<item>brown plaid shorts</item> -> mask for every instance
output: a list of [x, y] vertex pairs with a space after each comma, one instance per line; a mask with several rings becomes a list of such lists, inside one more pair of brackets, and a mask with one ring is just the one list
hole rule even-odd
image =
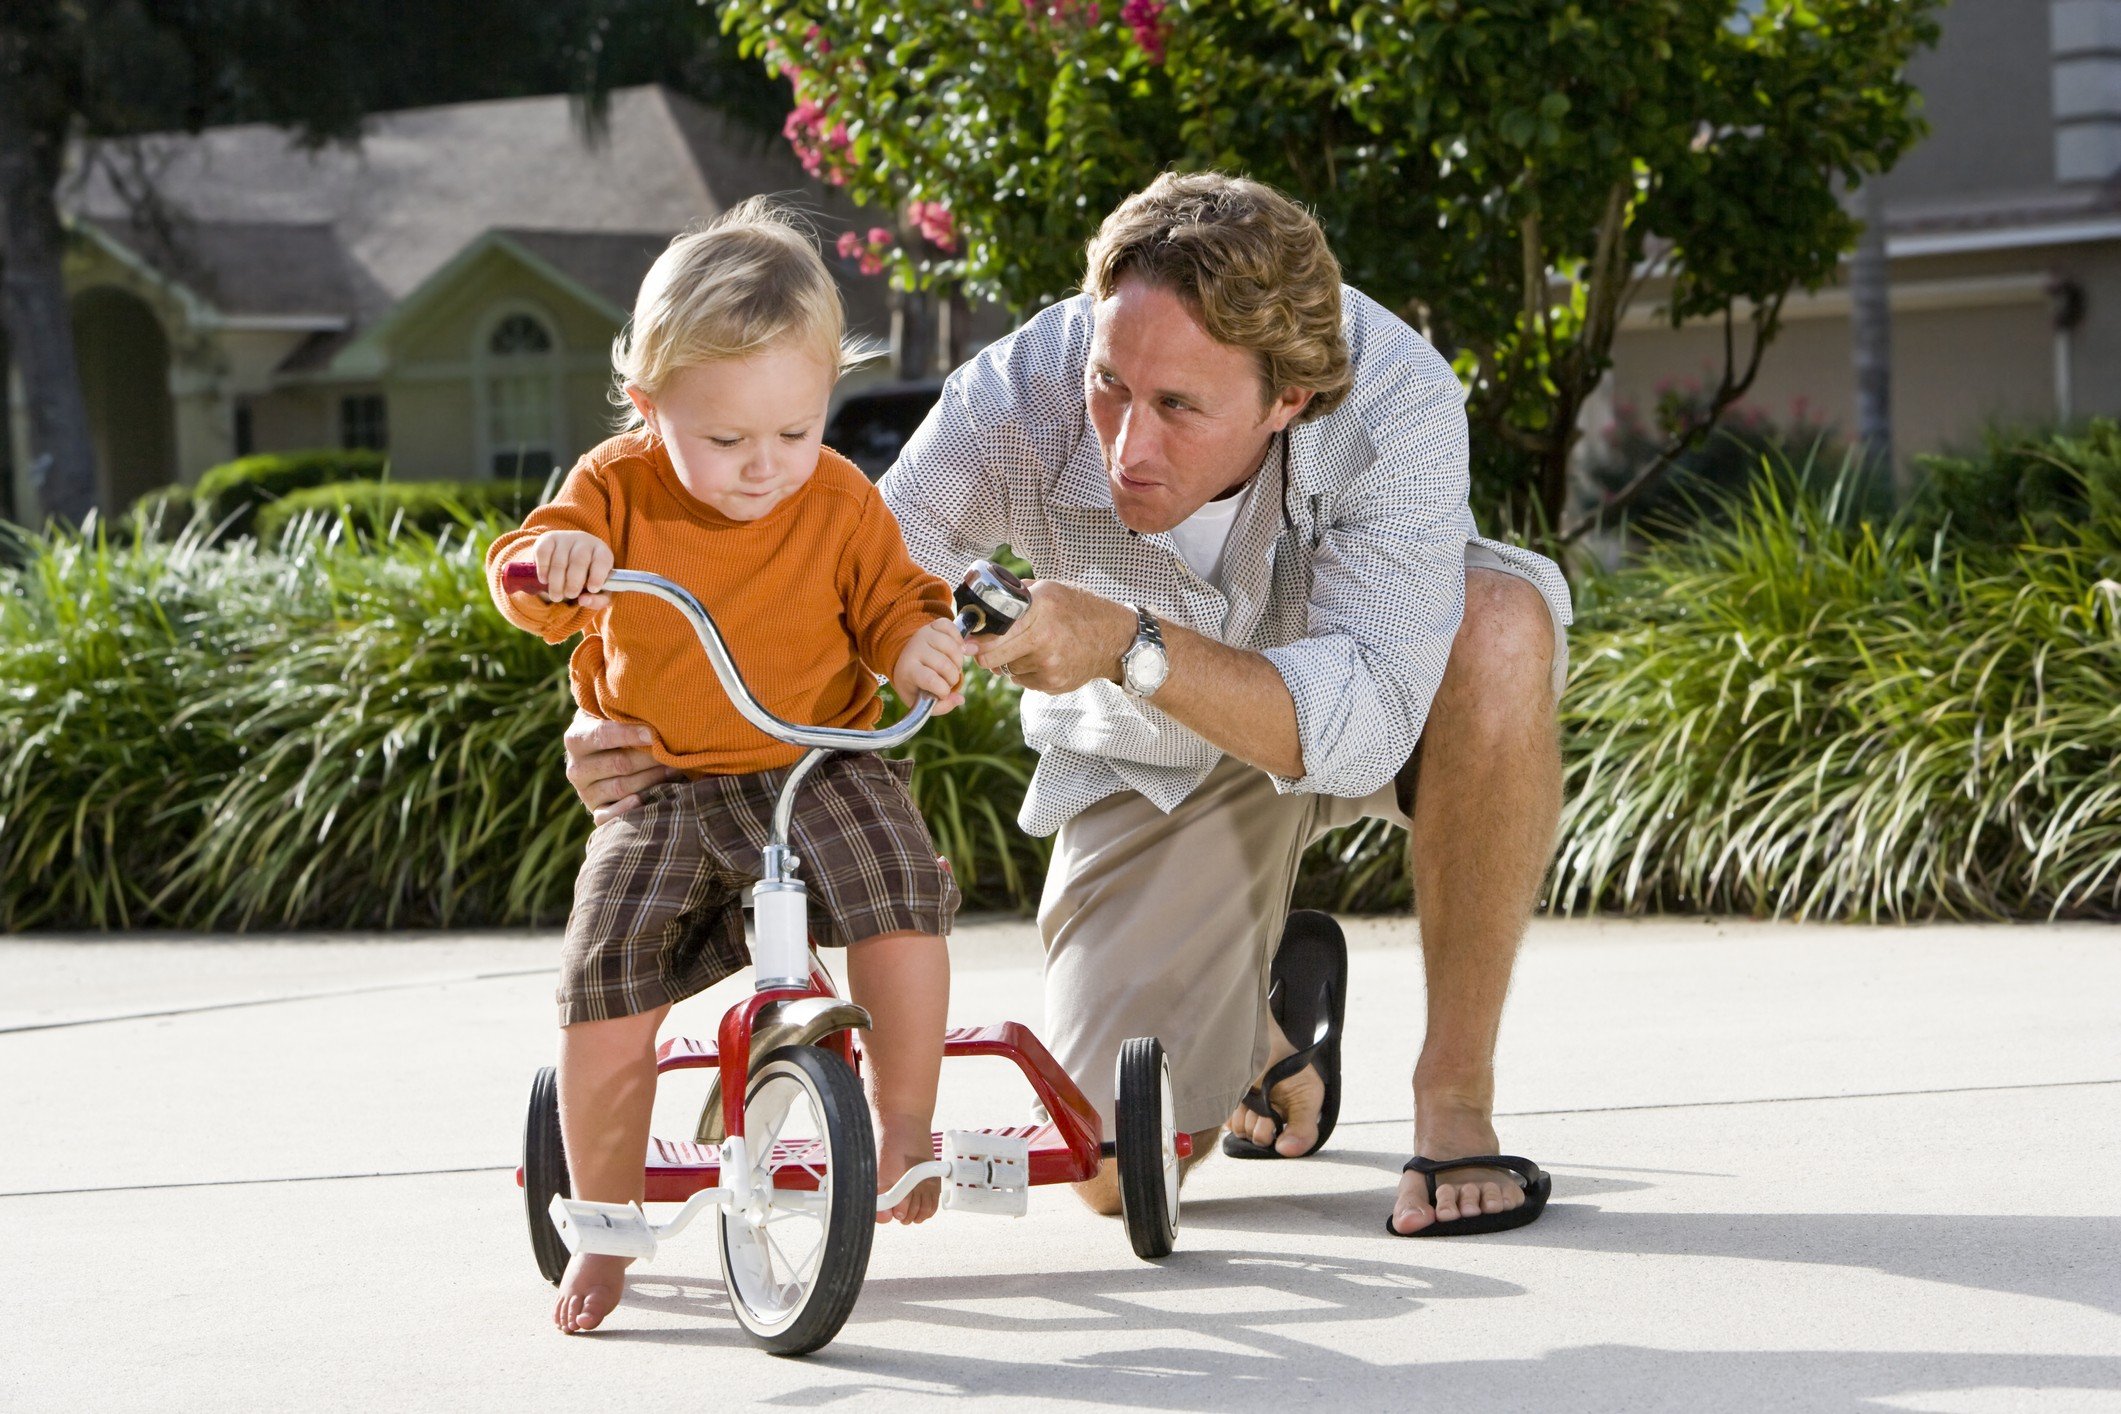
[[[567, 927], [558, 997], [561, 1026], [639, 1013], [697, 993], [749, 965], [742, 903], [760, 874], [776, 800], [791, 767], [748, 775], [702, 777], [649, 788], [634, 811], [598, 826], [590, 836]], [[911, 762], [863, 753], [832, 755], [799, 786], [789, 840], [808, 892], [811, 937], [820, 946], [841, 947], [881, 934], [906, 931], [945, 935], [961, 899], [909, 794]]]

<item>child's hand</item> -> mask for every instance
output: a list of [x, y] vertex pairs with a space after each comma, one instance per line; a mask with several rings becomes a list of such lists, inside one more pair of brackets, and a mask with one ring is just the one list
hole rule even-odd
[[952, 619], [937, 619], [922, 627], [908, 642], [889, 678], [894, 688], [909, 704], [924, 693], [936, 699], [932, 714], [940, 717], [963, 703], [962, 641]]
[[539, 535], [532, 545], [532, 558], [546, 587], [544, 597], [551, 602], [574, 601], [581, 607], [596, 609], [609, 606], [611, 596], [600, 593], [616, 562], [613, 552], [601, 539], [582, 531], [550, 531]]

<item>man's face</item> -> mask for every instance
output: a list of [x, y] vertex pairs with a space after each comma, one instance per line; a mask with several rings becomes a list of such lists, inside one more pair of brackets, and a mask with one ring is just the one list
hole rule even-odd
[[1178, 525], [1211, 500], [1238, 486], [1258, 468], [1270, 439], [1300, 412], [1310, 394], [1292, 389], [1264, 404], [1259, 359], [1253, 352], [1214, 340], [1182, 299], [1163, 286], [1129, 275], [1095, 309], [1095, 328], [1085, 375], [1088, 410], [1099, 437], [1117, 514], [1124, 524], [1139, 532], [1160, 532]]

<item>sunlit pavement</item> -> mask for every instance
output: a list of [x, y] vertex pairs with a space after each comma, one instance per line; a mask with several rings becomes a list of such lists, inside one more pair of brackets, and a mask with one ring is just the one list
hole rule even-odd
[[[708, 1223], [666, 1247], [603, 1334], [556, 1336], [512, 1177], [528, 1080], [552, 1049], [553, 935], [0, 941], [0, 1409], [118, 1409], [905, 1408], [1007, 1401], [1012, 1408], [1667, 1409], [2121, 1410], [2121, 927], [1853, 929], [1674, 921], [1541, 924], [1527, 949], [1504, 1031], [1503, 1144], [1552, 1170], [1556, 1196], [1538, 1225], [1505, 1235], [1449, 1241], [1395, 1241], [1381, 1229], [1406, 1146], [1423, 989], [1410, 921], [1356, 920], [1344, 1119], [1327, 1151], [1302, 1163], [1209, 1162], [1188, 1186], [1176, 1255], [1152, 1266], [1064, 1191], [1039, 1189], [1024, 1220], [947, 1213], [925, 1228], [880, 1231], [861, 1304], [835, 1344], [805, 1361], [776, 1360], [749, 1348], [727, 1311]], [[954, 939], [956, 1020], [1039, 1019], [1037, 952], [1028, 926], [970, 923]], [[952, 1062], [945, 1072], [944, 1124], [1014, 1123], [1026, 1092], [998, 1062]], [[684, 1134], [700, 1096], [696, 1075], [666, 1088], [662, 1130]], [[727, 988], [680, 1007], [670, 1030], [710, 1036]]]

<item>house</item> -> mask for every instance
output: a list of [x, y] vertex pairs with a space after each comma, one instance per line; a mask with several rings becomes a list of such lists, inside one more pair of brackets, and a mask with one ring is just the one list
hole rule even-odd
[[[2121, 0], [1952, 0], [1941, 13], [1941, 41], [1908, 65], [1932, 130], [1882, 181], [1891, 287], [1892, 409], [1896, 452], [1902, 456], [1967, 444], [1988, 424], [2039, 424], [2121, 414]], [[1840, 282], [1813, 294], [1794, 292], [1745, 404], [1772, 418], [1798, 406], [1851, 436], [1856, 426], [1847, 262]], [[1647, 408], [1672, 379], [1712, 382], [1723, 366], [1721, 323], [1669, 328], [1652, 287], [1623, 320], [1602, 402]]]
[[[359, 145], [303, 150], [284, 130], [256, 124], [81, 147], [62, 201], [73, 234], [65, 267], [105, 506], [117, 506], [243, 453], [322, 446], [375, 447], [390, 453], [393, 476], [423, 479], [547, 474], [610, 433], [610, 344], [627, 317], [642, 274], [673, 235], [755, 193], [789, 193], [817, 212], [828, 243], [852, 208], [805, 175], [784, 144], [734, 129], [724, 117], [658, 85], [617, 91], [599, 132], [586, 138], [569, 98], [558, 96], [447, 105], [372, 116]], [[883, 284], [848, 274], [849, 321], [867, 333], [889, 332]], [[15, 501], [21, 520], [37, 520], [33, 493], [18, 469]]]

